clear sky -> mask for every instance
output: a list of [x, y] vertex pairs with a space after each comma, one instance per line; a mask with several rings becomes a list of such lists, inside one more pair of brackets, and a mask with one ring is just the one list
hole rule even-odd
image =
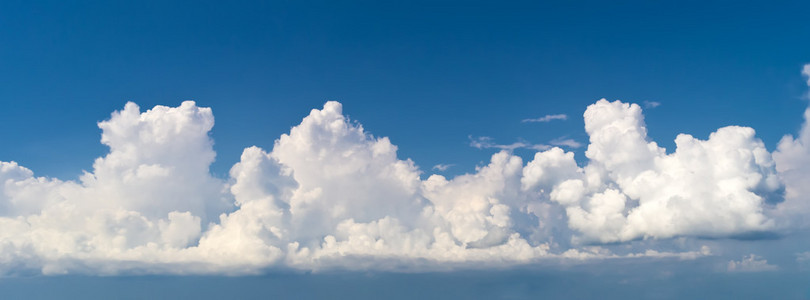
[[[397, 282], [437, 290], [433, 277], [464, 290], [453, 297], [592, 297], [592, 292], [565, 293], [581, 274], [594, 291], [605, 291], [627, 278], [617, 297], [641, 290], [644, 297], [670, 298], [679, 287], [691, 285], [716, 296], [746, 282], [777, 282], [807, 275], [810, 251], [803, 214], [810, 211], [805, 162], [810, 160], [800, 135], [808, 102], [808, 80], [801, 70], [810, 60], [810, 4], [800, 1], [369, 1], [10, 1], [0, 1], [0, 159], [4, 164], [0, 228], [27, 228], [0, 234], [0, 241], [15, 245], [0, 249], [0, 270], [22, 284], [15, 292], [21, 299], [31, 290], [113, 281], [135, 290], [164, 275], [183, 286], [217, 281], [220, 275], [260, 275], [240, 286], [255, 291], [272, 280], [274, 288], [333, 287], [336, 274], [350, 274], [343, 296], [375, 297], [355, 291], [367, 284], [405, 291]], [[379, 250], [370, 254], [343, 244], [340, 256], [373, 257], [374, 264], [333, 258], [297, 261], [285, 248], [291, 242], [328, 252], [325, 235], [352, 241], [346, 220], [382, 227], [383, 219], [402, 225], [402, 235], [375, 237], [390, 246], [442, 228], [463, 251], [444, 258], [433, 243], [422, 253]], [[246, 261], [227, 267], [191, 266], [196, 259], [216, 266], [221, 256], [170, 252], [228, 242], [215, 239], [221, 212], [234, 216], [253, 199], [270, 199], [284, 221], [268, 221], [246, 211], [243, 222], [260, 222], [267, 230], [254, 236], [269, 248], [243, 250]], [[520, 255], [496, 247], [509, 243], [512, 232], [535, 253], [490, 275], [493, 262]], [[39, 249], [35, 238], [44, 232], [76, 238], [54, 251]], [[788, 281], [783, 286], [787, 298], [810, 297], [807, 281]], [[549, 153], [544, 165], [534, 155], [555, 146], [574, 155], [571, 169], [562, 168], [571, 160]], [[599, 258], [573, 263], [558, 257], [570, 249]], [[731, 124], [755, 129], [755, 137], [736, 127], [703, 144], [714, 131]], [[683, 140], [683, 156], [672, 156], [680, 133], [691, 134], [696, 140]], [[633, 268], [615, 281], [610, 270], [625, 262]], [[651, 249], [673, 257], [627, 259]], [[105, 262], [99, 251], [136, 251]], [[470, 293], [469, 281], [493, 286], [485, 292]], [[172, 264], [184, 265], [180, 273], [215, 277], [173, 277]], [[68, 208], [77, 215], [49, 220], [51, 213]], [[375, 138], [386, 137], [398, 148], [394, 154]], [[127, 214], [146, 220], [138, 226], [123, 221]], [[797, 137], [795, 144], [778, 145], [786, 133]], [[150, 241], [165, 252], [143, 254]], [[647, 282], [667, 286], [670, 292], [648, 289]], [[261, 152], [242, 157], [243, 149], [256, 145]], [[19, 256], [27, 246], [38, 249], [33, 257]], [[438, 270], [408, 258], [437, 262]], [[502, 150], [505, 162], [500, 166], [492, 156]], [[689, 281], [692, 274], [718, 285]], [[158, 104], [169, 112], [147, 114]], [[522, 159], [511, 174], [510, 158]], [[174, 180], [169, 186], [154, 177], [165, 176]], [[584, 186], [563, 185], [568, 179], [583, 182]], [[268, 182], [256, 192], [250, 182]], [[672, 262], [693, 255], [684, 266]], [[314, 269], [338, 273], [309, 275]], [[173, 119], [179, 111], [194, 117]], [[561, 285], [535, 285], [548, 279]], [[78, 222], [98, 217], [93, 226]], [[621, 263], [601, 261], [617, 255]], [[340, 121], [345, 132], [329, 126]], [[468, 249], [496, 251], [485, 255]], [[194, 294], [202, 298], [222, 294]]]

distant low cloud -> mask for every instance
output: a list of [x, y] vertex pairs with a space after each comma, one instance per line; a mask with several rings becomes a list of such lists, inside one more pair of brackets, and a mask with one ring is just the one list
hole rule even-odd
[[555, 114], [553, 115], [547, 115], [539, 118], [527, 119], [522, 120], [523, 123], [547, 122], [549, 122], [555, 120], [567, 120], [568, 116], [565, 114]]
[[779, 269], [778, 266], [768, 264], [767, 260], [761, 258], [753, 254], [747, 255], [749, 256], [744, 256], [741, 260], [737, 261], [732, 260], [728, 262], [727, 267], [727, 272], [758, 272], [775, 271]]
[[805, 264], [810, 263], [810, 252], [801, 252], [795, 254], [796, 256], [796, 260], [798, 263]]

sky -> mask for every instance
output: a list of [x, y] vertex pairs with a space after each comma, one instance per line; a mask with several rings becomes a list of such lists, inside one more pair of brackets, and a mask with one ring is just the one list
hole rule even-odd
[[810, 82], [810, 29], [806, 14], [810, 5], [799, 1], [612, 1], [408, 1], [240, 1], [229, 3], [206, 1], [13, 1], [0, 1], [0, 236], [0, 292], [15, 298], [49, 298], [86, 293], [93, 298], [264, 297], [412, 298], [417, 296], [459, 298], [735, 298], [810, 299], [810, 224], [804, 218], [810, 211], [810, 127], [806, 124]]

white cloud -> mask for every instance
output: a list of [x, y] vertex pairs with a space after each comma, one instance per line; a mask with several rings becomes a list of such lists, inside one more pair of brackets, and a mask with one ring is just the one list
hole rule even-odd
[[211, 217], [215, 217], [229, 207], [222, 194], [223, 182], [211, 177], [207, 169], [216, 156], [208, 133], [215, 124], [211, 108], [198, 108], [193, 101], [186, 101], [176, 108], [158, 106], [142, 114], [134, 103], [128, 103], [122, 111], [114, 113], [110, 120], [98, 123], [103, 132], [101, 142], [111, 148], [109, 154], [95, 161], [92, 173], [86, 173], [80, 178], [87, 194], [82, 197], [84, 201], [93, 201], [92, 208], [105, 206], [139, 212], [150, 218], [164, 217], [171, 211], [188, 211], [207, 220]]
[[[92, 172], [84, 174], [79, 182], [34, 177], [32, 172], [13, 163], [0, 163], [2, 216], [0, 220], [4, 229], [0, 234], [0, 270], [10, 273], [15, 265], [22, 263], [46, 273], [84, 272], [116, 273], [121, 269], [137, 269], [141, 268], [160, 269], [159, 265], [210, 261], [205, 253], [186, 246], [195, 244], [209, 220], [230, 208], [225, 182], [211, 177], [208, 168], [215, 156], [208, 133], [214, 124], [211, 109], [198, 107], [192, 102], [188, 101], [175, 108], [159, 106], [142, 113], [135, 104], [129, 102], [122, 111], [114, 113], [110, 120], [99, 123], [102, 132], [102, 142], [110, 148], [109, 154], [95, 161]], [[128, 261], [141, 262], [140, 266], [126, 267]]]
[[538, 118], [534, 118], [526, 119], [522, 120], [523, 123], [547, 122], [549, 122], [555, 120], [567, 120], [568, 116], [565, 114], [555, 114], [553, 115], [546, 115], [542, 117]]
[[778, 270], [778, 266], [768, 264], [767, 260], [761, 258], [753, 254], [747, 255], [749, 256], [744, 256], [741, 260], [737, 261], [732, 260], [728, 262], [727, 267], [727, 272], [758, 272], [773, 271]]
[[[624, 242], [637, 239], [662, 239], [674, 237], [723, 237], [774, 229], [774, 216], [766, 208], [766, 196], [782, 188], [775, 169], [785, 173], [788, 193], [797, 190], [802, 173], [787, 175], [808, 157], [804, 130], [798, 139], [785, 137], [774, 160], [750, 128], [732, 126], [719, 129], [705, 141], [683, 134], [676, 138], [677, 149], [670, 154], [648, 138], [640, 106], [602, 100], [588, 107], [583, 117], [590, 140], [586, 153], [587, 164], [580, 166], [572, 153], [557, 147], [519, 142], [511, 145], [496, 145], [490, 137], [470, 138], [472, 147], [500, 149], [487, 164], [470, 173], [450, 178], [435, 174], [421, 181], [421, 172], [412, 161], [398, 159], [397, 148], [387, 138], [370, 136], [359, 123], [347, 121], [338, 102], [327, 102], [322, 109], [314, 109], [299, 124], [276, 140], [272, 149], [246, 148], [225, 181], [211, 177], [208, 168], [215, 156], [209, 134], [214, 122], [212, 111], [187, 101], [175, 108], [159, 106], [142, 113], [132, 102], [100, 124], [103, 143], [111, 149], [78, 182], [36, 177], [32, 171], [12, 162], [0, 162], [0, 251], [0, 272], [36, 269], [46, 274], [81, 273], [255, 273], [277, 266], [315, 270], [324, 268], [429, 270], [451, 266], [498, 266], [534, 262], [545, 259], [580, 259], [634, 257], [665, 257], [694, 258], [711, 254], [706, 247], [671, 252], [648, 250], [620, 255], [578, 242]], [[539, 150], [528, 163], [509, 152], [519, 147]], [[761, 262], [752, 256], [730, 266], [738, 270]], [[551, 143], [576, 148], [580, 143], [560, 138]]]
[[[396, 149], [387, 138], [378, 138], [368, 135], [359, 124], [347, 121], [338, 102], [328, 102], [322, 110], [314, 110], [297, 126], [277, 140], [271, 153], [255, 147], [246, 149], [241, 161], [230, 171], [234, 180], [231, 190], [240, 209], [222, 217], [221, 225], [216, 225], [200, 240], [200, 248], [207, 249], [208, 245], [231, 244], [228, 240], [251, 241], [234, 245], [231, 253], [257, 253], [255, 263], [266, 266], [281, 263], [298, 268], [315, 269], [333, 266], [348, 268], [366, 268], [371, 261], [374, 268], [389, 268], [391, 264], [406, 266], [417, 260], [427, 260], [453, 263], [499, 261], [524, 262], [548, 255], [548, 244], [527, 241], [515, 231], [512, 208], [526, 205], [520, 195], [519, 178], [523, 166], [521, 159], [504, 152], [494, 155], [491, 163], [476, 172], [449, 180], [436, 174], [424, 181], [419, 180], [419, 172], [411, 161], [397, 159]], [[285, 256], [281, 262], [278, 257], [279, 250]], [[261, 257], [272, 257], [262, 262]], [[359, 260], [352, 257], [368, 257]]]
[[586, 152], [589, 162], [584, 168], [574, 170], [569, 167], [568, 173], [576, 171], [579, 175], [555, 185], [551, 193], [551, 200], [565, 206], [570, 227], [580, 232], [583, 239], [603, 242], [626, 241], [641, 238], [668, 238], [678, 236], [725, 236], [773, 229], [773, 222], [763, 214], [764, 199], [762, 194], [776, 191], [781, 187], [770, 154], [750, 128], [732, 126], [719, 129], [703, 142], [683, 133], [676, 138], [677, 149], [671, 154], [648, 140], [640, 106], [601, 100], [589, 107], [584, 114], [587, 132], [590, 136], [590, 144]]

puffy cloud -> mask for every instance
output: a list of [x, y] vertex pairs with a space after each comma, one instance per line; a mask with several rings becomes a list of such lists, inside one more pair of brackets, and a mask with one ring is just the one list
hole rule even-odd
[[298, 268], [314, 269], [327, 267], [362, 268], [402, 268], [423, 260], [463, 263], [468, 261], [491, 262], [524, 262], [548, 255], [549, 245], [527, 240], [514, 229], [518, 224], [528, 226], [513, 219], [514, 215], [527, 215], [527, 199], [519, 189], [523, 164], [520, 158], [503, 151], [494, 155], [490, 164], [479, 169], [476, 173], [464, 175], [449, 180], [439, 175], [433, 175], [424, 181], [419, 179], [420, 172], [410, 160], [398, 160], [395, 148], [387, 138], [376, 138], [366, 133], [361, 125], [349, 121], [342, 113], [342, 106], [336, 102], [327, 102], [322, 110], [314, 110], [287, 134], [280, 136], [270, 153], [254, 146], [245, 150], [240, 161], [231, 170], [231, 190], [238, 210], [222, 216], [220, 222], [204, 233], [196, 250], [223, 256], [227, 254], [245, 256], [255, 265], [266, 266], [281, 263]]
[[[641, 238], [666, 238], [678, 236], [730, 236], [749, 232], [770, 230], [774, 223], [762, 213], [768, 194], [778, 192], [781, 187], [770, 154], [751, 128], [732, 126], [722, 128], [711, 134], [708, 140], [699, 140], [683, 133], [676, 138], [676, 150], [670, 154], [653, 142], [649, 141], [640, 106], [602, 100], [588, 107], [584, 115], [586, 130], [590, 136], [590, 144], [586, 152], [589, 162], [585, 167], [576, 170], [579, 174], [555, 185], [551, 193], [551, 200], [565, 206], [571, 228], [581, 232], [583, 240], [604, 242], [625, 241]], [[575, 171], [568, 162], [569, 175]]]
[[419, 172], [410, 160], [397, 160], [396, 147], [386, 138], [375, 138], [367, 135], [359, 124], [352, 124], [343, 116], [341, 103], [328, 102], [322, 110], [314, 110], [297, 126], [277, 140], [270, 156], [278, 161], [299, 186], [289, 198], [289, 210], [292, 215], [291, 226], [299, 237], [320, 238], [331, 232], [339, 223], [350, 218], [360, 222], [369, 222], [389, 216], [401, 216], [404, 222], [409, 222], [421, 214], [424, 200], [416, 195], [420, 185]]
[[[86, 172], [78, 182], [35, 177], [31, 171], [13, 163], [0, 163], [0, 201], [2, 209], [0, 242], [3, 246], [0, 267], [10, 273], [22, 261], [47, 273], [89, 270], [114, 273], [121, 269], [138, 268], [125, 266], [127, 261], [138, 261], [148, 265], [162, 263], [199, 239], [206, 219], [216, 216], [231, 207], [224, 192], [225, 182], [211, 177], [208, 168], [215, 156], [208, 133], [214, 124], [211, 109], [197, 107], [194, 102], [188, 101], [175, 108], [159, 106], [142, 113], [134, 103], [128, 103], [122, 111], [114, 112], [110, 120], [99, 123], [102, 132], [102, 142], [110, 148], [109, 154], [95, 161], [92, 172]], [[186, 256], [193, 260], [205, 261], [203, 257]]]
[[[528, 261], [553, 255], [549, 251], [553, 245], [555, 229], [559, 214], [566, 214], [569, 228], [579, 232], [578, 239], [604, 242], [625, 241], [643, 237], [706, 236], [719, 237], [771, 229], [771, 221], [761, 213], [765, 200], [760, 194], [780, 189], [770, 156], [751, 129], [740, 127], [721, 128], [705, 142], [683, 134], [676, 141], [678, 148], [672, 155], [648, 140], [640, 108], [636, 105], [601, 100], [586, 111], [586, 129], [592, 138], [587, 153], [590, 163], [582, 168], [578, 166], [572, 153], [556, 148], [537, 153], [528, 164], [506, 151], [496, 153], [489, 164], [478, 168], [475, 173], [449, 178], [433, 174], [421, 182], [413, 162], [397, 160], [395, 147], [385, 138], [375, 138], [365, 133], [360, 125], [346, 120], [338, 103], [328, 102], [322, 110], [315, 110], [287, 135], [281, 137], [267, 157], [277, 159], [279, 167], [272, 167], [292, 177], [297, 184], [289, 199], [289, 216], [288, 263], [301, 267], [341, 265], [341, 257], [383, 257], [401, 259], [424, 259], [455, 262], [473, 259], [502, 260]], [[549, 203], [559, 203], [565, 209], [559, 209]]]
[[170, 211], [188, 211], [205, 219], [216, 216], [230, 206], [222, 195], [223, 183], [209, 175], [208, 168], [215, 158], [211, 138], [207, 135], [215, 123], [211, 109], [197, 107], [193, 101], [186, 101], [176, 108], [158, 106], [142, 114], [134, 103], [127, 103], [122, 111], [113, 113], [110, 120], [98, 123], [103, 132], [101, 141], [111, 149], [109, 154], [95, 161], [92, 173], [86, 173], [80, 179], [88, 194], [83, 197], [83, 201], [92, 201], [93, 208], [110, 207], [136, 211], [150, 218], [165, 217]]

